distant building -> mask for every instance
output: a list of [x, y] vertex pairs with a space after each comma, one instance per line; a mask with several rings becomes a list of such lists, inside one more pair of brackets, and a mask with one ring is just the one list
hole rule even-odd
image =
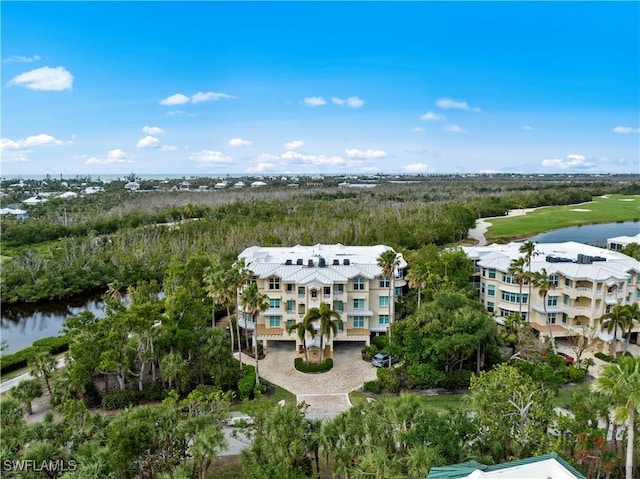
[[432, 467], [426, 479], [550, 479], [585, 479], [587, 478], [569, 464], [557, 453], [553, 452], [538, 456], [489, 466], [473, 461], [446, 466]]
[[621, 236], [607, 239], [607, 248], [615, 251], [619, 251], [623, 249], [630, 244], [640, 244], [640, 233], [634, 236]]
[[233, 186], [233, 188], [239, 189], [242, 188], [243, 188], [247, 185], [242, 181], [237, 181]]
[[219, 182], [214, 185], [214, 189], [223, 189], [227, 187], [228, 185], [229, 184], [225, 181], [221, 181], [223, 182]]
[[131, 182], [127, 182], [124, 186], [124, 188], [130, 191], [136, 191], [140, 189], [140, 185], [138, 182], [134, 181], [129, 181]]
[[1, 208], [0, 211], [0, 215], [2, 215], [9, 214], [14, 216], [19, 219], [25, 219], [29, 218], [28, 212], [25, 210], [15, 208]]
[[[529, 321], [530, 326], [544, 336], [549, 336], [549, 329], [555, 337], [577, 336], [576, 326], [588, 326], [595, 329], [602, 343], [610, 343], [614, 336], [601, 327], [600, 318], [615, 306], [636, 303], [640, 304], [640, 261], [618, 252], [575, 242], [555, 243], [536, 243], [535, 248], [536, 253], [531, 261], [531, 272], [540, 272], [544, 267], [553, 286], [544, 297], [536, 286], [532, 284], [530, 297], [528, 283], [524, 283], [522, 290], [510, 271], [511, 261], [523, 256], [519, 251], [522, 244], [513, 242], [508, 244], [494, 244], [487, 246], [464, 247], [465, 254], [475, 263], [475, 284], [486, 310], [502, 318], [520, 312], [523, 318]], [[632, 341], [637, 342], [640, 323], [636, 322], [632, 328]], [[617, 337], [620, 341], [623, 335], [617, 333]]]
[[262, 181], [254, 181], [256, 182], [252, 182], [250, 186], [253, 188], [255, 188], [267, 186], [267, 183], [266, 183]]
[[[318, 307], [323, 302], [340, 315], [337, 335], [325, 339], [324, 343], [331, 352], [337, 342], [358, 342], [368, 346], [372, 334], [382, 334], [388, 331], [390, 319], [395, 312], [394, 305], [390, 303], [389, 290], [391, 286], [393, 299], [400, 296], [405, 285], [404, 272], [407, 264], [402, 255], [398, 254], [399, 263], [392, 281], [382, 277], [381, 270], [377, 263], [381, 254], [392, 248], [383, 245], [371, 246], [318, 245], [312, 246], [274, 247], [263, 247], [255, 246], [245, 249], [239, 256], [253, 273], [259, 291], [269, 297], [269, 309], [259, 315], [255, 325], [252, 317], [241, 308], [239, 314], [239, 326], [255, 332], [254, 340], [261, 341], [266, 350], [272, 341], [290, 342], [292, 349], [299, 349], [302, 344], [295, 333], [287, 334], [288, 327], [301, 321], [311, 308]], [[318, 337], [313, 341], [307, 336], [307, 345], [320, 343]]]
[[93, 194], [101, 192], [104, 192], [104, 188], [100, 186], [89, 186], [85, 188], [84, 193], [87, 194]]
[[74, 192], [68, 191], [58, 195], [58, 198], [62, 199], [66, 199], [77, 198], [78, 194]]

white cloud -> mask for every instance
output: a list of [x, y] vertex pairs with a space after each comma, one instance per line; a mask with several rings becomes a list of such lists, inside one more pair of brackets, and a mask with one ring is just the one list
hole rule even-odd
[[631, 134], [635, 133], [636, 134], [640, 133], [640, 128], [635, 128], [627, 126], [617, 126], [612, 129], [613, 134], [614, 133], [623, 134]]
[[528, 125], [523, 125], [521, 128], [521, 129], [527, 131], [531, 131], [535, 129], [532, 126]]
[[438, 114], [430, 111], [420, 116], [421, 121], [422, 120], [429, 121], [443, 121], [447, 119], [444, 115]]
[[410, 130], [410, 131], [414, 133], [420, 133], [425, 131], [425, 129], [421, 127], [415, 127]]
[[404, 171], [410, 173], [423, 173], [430, 172], [433, 170], [427, 164], [421, 163], [413, 163], [405, 166], [403, 168]]
[[136, 148], [141, 148], [139, 149], [148, 148], [156, 148], [158, 147], [160, 142], [158, 138], [151, 136], [146, 136], [138, 141], [136, 145]]
[[388, 156], [386, 152], [382, 150], [376, 150], [372, 149], [362, 150], [354, 148], [346, 148], [345, 152], [348, 158], [369, 159], [376, 159], [383, 158]]
[[188, 158], [197, 162], [201, 166], [207, 166], [226, 165], [234, 163], [232, 157], [223, 154], [222, 152], [213, 150], [202, 150], [190, 154]]
[[304, 145], [304, 141], [300, 140], [294, 140], [284, 144], [284, 148], [288, 150], [293, 150], [302, 148]]
[[233, 147], [249, 146], [253, 143], [251, 140], [247, 140], [242, 138], [233, 138], [228, 141], [228, 146]]
[[262, 162], [272, 162], [281, 158], [278, 156], [267, 153], [261, 153], [263, 154], [259, 154], [257, 158]]
[[457, 109], [467, 111], [481, 111], [480, 108], [474, 107], [470, 107], [466, 101], [457, 101], [450, 98], [441, 98], [436, 100], [436, 104], [439, 108], [446, 109]]
[[345, 102], [345, 100], [340, 98], [334, 97], [331, 98], [332, 103], [339, 105], [343, 105]]
[[443, 127], [443, 131], [445, 132], [458, 133], [467, 133], [467, 130], [458, 125], [453, 124], [451, 125], [446, 125]]
[[10, 150], [14, 151], [23, 150], [27, 152], [30, 147], [41, 146], [58, 146], [71, 144], [72, 140], [60, 140], [50, 135], [42, 133], [41, 134], [29, 136], [24, 139], [14, 140], [7, 138], [2, 138], [0, 141], [0, 151]]
[[175, 110], [173, 111], [169, 111], [168, 110], [167, 115], [174, 116], [180, 116], [185, 115], [185, 112], [181, 110]]
[[583, 155], [570, 154], [563, 158], [557, 159], [546, 159], [541, 162], [542, 166], [546, 168], [563, 170], [570, 169], [588, 169], [595, 166], [594, 162], [586, 159]]
[[323, 97], [308, 97], [304, 98], [303, 102], [306, 106], [310, 106], [313, 107], [325, 105], [327, 103], [324, 99]]
[[346, 101], [348, 107], [354, 108], [358, 108], [363, 107], [365, 102], [360, 98], [356, 96], [351, 96], [353, 97], [349, 97]]
[[85, 160], [85, 164], [101, 165], [114, 164], [135, 163], [122, 149], [117, 148], [117, 149], [110, 150], [105, 158], [91, 157]]
[[267, 171], [271, 171], [275, 169], [277, 165], [274, 163], [265, 162], [261, 162], [256, 165], [248, 168], [245, 170], [249, 173], [262, 173]]
[[21, 86], [33, 90], [54, 91], [71, 90], [73, 83], [73, 75], [63, 67], [58, 67], [54, 68], [48, 67], [41, 67], [18, 75], [8, 82], [8, 86]]
[[12, 56], [2, 59], [3, 64], [4, 63], [30, 63], [32, 62], [41, 60], [41, 57], [39, 55], [35, 55], [31, 57], [22, 56], [18, 55], [12, 55]]
[[204, 102], [209, 101], [217, 101], [221, 99], [231, 99], [236, 98], [231, 95], [225, 93], [219, 92], [198, 92], [191, 97], [191, 102], [195, 104], [196, 103]]
[[168, 106], [181, 105], [185, 104], [189, 102], [189, 97], [185, 95], [180, 93], [175, 94], [170, 96], [160, 101], [160, 104], [163, 105]]
[[154, 126], [143, 126], [142, 131], [148, 135], [156, 136], [159, 135], [164, 134], [167, 132], [161, 128]]
[[177, 149], [177, 147], [172, 145], [163, 145], [159, 148], [163, 151], [176, 151]]

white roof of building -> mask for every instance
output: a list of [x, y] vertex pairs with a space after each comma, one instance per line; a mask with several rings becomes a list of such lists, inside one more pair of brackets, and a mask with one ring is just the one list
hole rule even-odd
[[640, 233], [634, 236], [621, 236], [610, 238], [608, 239], [608, 243], [614, 243], [618, 244], [625, 245], [625, 246], [633, 243], [640, 243]]
[[79, 195], [77, 193], [69, 191], [68, 191], [58, 195], [58, 198], [66, 199], [67, 198], [75, 198]]
[[488, 471], [477, 470], [463, 479], [492, 479], [496, 478], [505, 479], [515, 478], [522, 479], [539, 479], [543, 478], [564, 479], [574, 479], [578, 477], [556, 460], [552, 458], [543, 461], [535, 462], [513, 466], [508, 468]]
[[[254, 246], [246, 249], [238, 256], [245, 259], [246, 266], [250, 269], [260, 278], [266, 278], [276, 276], [289, 283], [330, 285], [334, 283], [346, 283], [349, 279], [359, 276], [371, 279], [381, 275], [381, 269], [377, 264], [380, 254], [393, 248], [384, 245], [370, 246], [345, 246], [341, 244], [331, 245], [318, 244], [314, 246], [272, 247], [266, 247]], [[403, 257], [399, 253], [399, 268], [406, 268], [407, 264]], [[325, 266], [321, 265], [323, 259]]]
[[[621, 281], [626, 279], [631, 271], [640, 272], [640, 261], [634, 259], [619, 252], [575, 242], [567, 242], [563, 243], [535, 243], [535, 249], [536, 255], [532, 258], [531, 269], [534, 273], [544, 268], [549, 275], [558, 274], [575, 279], [585, 279], [595, 281]], [[491, 268], [507, 273], [512, 260], [524, 256], [518, 251], [522, 244], [513, 242], [508, 244], [494, 244], [486, 246], [480, 246], [462, 247], [466, 254], [473, 260], [479, 260], [478, 265], [485, 268]], [[579, 263], [579, 255], [601, 259], [590, 263]], [[550, 258], [562, 258], [566, 262], [550, 262]]]
[[0, 211], [0, 215], [8, 214], [12, 214], [18, 216], [26, 214], [28, 212], [25, 210], [19, 209], [5, 208], [1, 208]]

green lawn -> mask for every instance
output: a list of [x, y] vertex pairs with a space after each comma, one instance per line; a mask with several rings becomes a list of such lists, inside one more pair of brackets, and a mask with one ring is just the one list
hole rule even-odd
[[489, 243], [499, 239], [505, 240], [522, 238], [548, 231], [564, 227], [598, 223], [606, 223], [626, 221], [640, 221], [640, 195], [608, 195], [593, 198], [591, 202], [574, 205], [554, 206], [539, 208], [522, 216], [509, 217], [490, 219], [491, 225], [487, 231], [486, 236]]
[[585, 391], [589, 389], [589, 383], [580, 383], [582, 384], [571, 385], [560, 389], [559, 393], [554, 400], [554, 406], [558, 407], [567, 408], [573, 403], [573, 395], [577, 392], [581, 391]]
[[[448, 408], [457, 409], [461, 408], [468, 409], [467, 403], [465, 405], [464, 398], [468, 395], [464, 394], [440, 394], [442, 395], [422, 396], [419, 398], [429, 407], [435, 410], [442, 411], [446, 410]], [[366, 402], [368, 397], [376, 399], [386, 397], [383, 395], [377, 395], [369, 393], [365, 393], [357, 391], [352, 391], [349, 395], [350, 402], [354, 405]]]

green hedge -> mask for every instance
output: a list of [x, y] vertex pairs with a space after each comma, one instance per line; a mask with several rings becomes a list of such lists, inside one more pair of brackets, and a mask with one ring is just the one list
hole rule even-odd
[[28, 360], [40, 351], [46, 351], [54, 355], [68, 350], [68, 339], [64, 336], [51, 337], [44, 338], [34, 341], [33, 345], [11, 354], [0, 356], [0, 370], [1, 374], [6, 374], [28, 366]]
[[107, 410], [113, 410], [122, 409], [136, 404], [138, 399], [138, 392], [131, 390], [114, 390], [107, 393], [102, 399], [102, 407]]
[[329, 358], [324, 361], [320, 364], [314, 363], [305, 364], [303, 358], [295, 358], [294, 363], [295, 369], [301, 372], [306, 373], [319, 373], [328, 371], [333, 368], [333, 359]]
[[364, 391], [371, 392], [376, 394], [380, 393], [382, 389], [382, 385], [380, 381], [378, 380], [374, 380], [376, 381], [368, 381], [364, 383], [363, 387]]
[[242, 400], [251, 398], [254, 390], [256, 379], [255, 367], [251, 365], [247, 364], [243, 365], [242, 376], [238, 379], [237, 386], [239, 396]]
[[399, 393], [401, 386], [400, 374], [398, 368], [377, 368], [377, 376], [381, 383], [384, 389], [392, 393]]
[[362, 359], [366, 361], [371, 361], [375, 355], [378, 351], [378, 349], [374, 344], [366, 346], [361, 350]]
[[601, 352], [598, 352], [594, 354], [595, 357], [603, 361], [608, 362], [612, 362], [614, 361], [613, 357]]

